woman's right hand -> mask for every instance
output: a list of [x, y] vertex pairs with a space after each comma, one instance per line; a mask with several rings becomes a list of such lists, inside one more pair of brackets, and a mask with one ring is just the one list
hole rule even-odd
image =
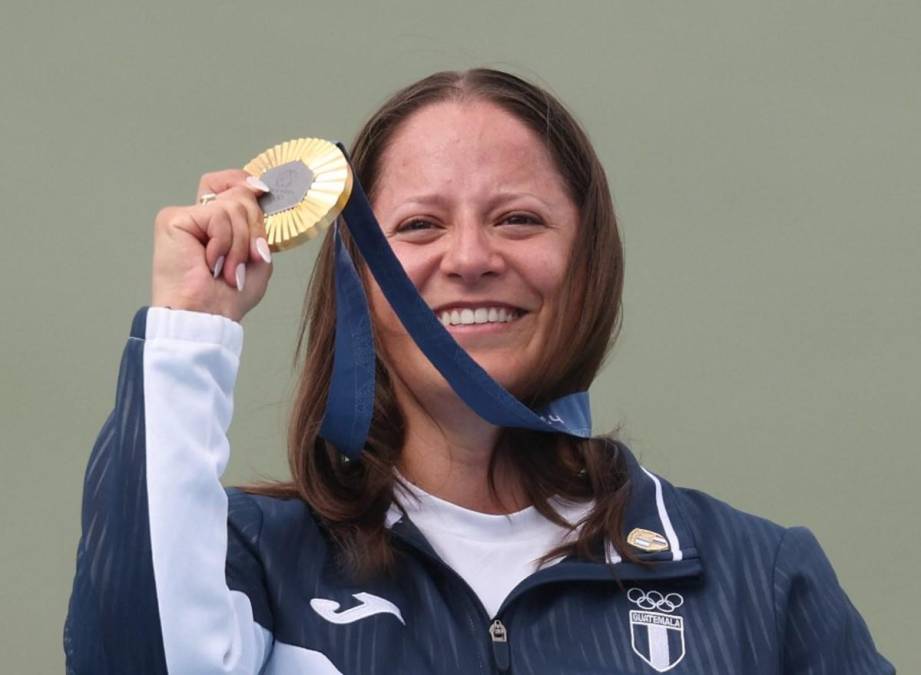
[[242, 170], [232, 169], [203, 174], [199, 185], [196, 202], [206, 193], [215, 193], [217, 198], [205, 204], [165, 207], [157, 215], [155, 221], [152, 287], [152, 306], [161, 306], [222, 315], [237, 322], [263, 298], [272, 271], [262, 212], [256, 199], [263, 191], [258, 187], [259, 183]]

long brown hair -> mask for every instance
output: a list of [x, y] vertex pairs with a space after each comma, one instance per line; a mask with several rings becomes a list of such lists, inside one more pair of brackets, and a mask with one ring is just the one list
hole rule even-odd
[[[545, 143], [581, 215], [560, 297], [564, 298], [538, 364], [522, 398], [534, 408], [563, 395], [589, 388], [620, 330], [624, 271], [623, 249], [605, 173], [585, 132], [557, 99], [548, 92], [509, 73], [488, 69], [435, 73], [398, 91], [363, 125], [352, 147], [352, 169], [373, 203], [382, 157], [399, 126], [415, 112], [435, 102], [484, 100], [500, 106], [529, 127]], [[384, 518], [394, 500], [395, 470], [404, 440], [404, 421], [387, 368], [379, 355], [376, 361], [376, 391], [370, 434], [360, 461], [347, 461], [332, 445], [318, 436], [331, 377], [335, 324], [333, 241], [329, 231], [323, 242], [306, 294], [294, 363], [300, 370], [289, 426], [288, 455], [292, 480], [243, 486], [247, 492], [304, 500], [334, 540], [345, 568], [362, 578], [393, 570], [394, 550]], [[569, 526], [547, 501], [555, 495], [573, 501], [595, 500], [594, 507], [582, 523], [576, 540], [547, 553], [545, 559], [571, 554], [597, 560], [606, 539], [631, 560], [621, 525], [628, 492], [625, 464], [610, 434], [583, 440], [560, 434], [503, 428], [490, 462], [490, 487], [495, 494], [494, 474], [499, 457], [508, 461], [520, 478], [526, 496], [542, 515], [562, 526]], [[364, 263], [344, 228], [342, 238], [364, 278]]]

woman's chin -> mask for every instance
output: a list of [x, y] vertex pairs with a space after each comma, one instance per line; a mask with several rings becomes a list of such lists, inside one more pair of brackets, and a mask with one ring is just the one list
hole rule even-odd
[[505, 389], [517, 397], [523, 381], [522, 372], [506, 359], [499, 358], [492, 356], [481, 358], [471, 355], [474, 359], [490, 376], [494, 380]]

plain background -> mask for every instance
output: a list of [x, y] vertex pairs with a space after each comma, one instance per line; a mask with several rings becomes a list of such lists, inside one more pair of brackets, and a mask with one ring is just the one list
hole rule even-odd
[[[83, 472], [93, 441], [113, 402], [117, 366], [134, 311], [148, 302], [153, 217], [161, 206], [191, 201], [201, 172], [242, 165], [265, 148], [293, 137], [314, 135], [349, 142], [361, 123], [394, 89], [433, 71], [491, 64], [530, 78], [554, 91], [586, 126], [607, 169], [626, 244], [625, 322], [621, 340], [591, 394], [598, 432], [622, 424], [624, 438], [652, 470], [786, 525], [803, 524], [814, 530], [882, 651], [904, 672], [919, 671], [918, 495], [921, 388], [919, 262], [921, 258], [921, 2], [525, 3], [196, 3], [168, 2], [19, 3], [5, 7], [0, 32], [0, 178], [3, 220], [0, 273], [2, 470], [0, 474], [0, 655], [5, 673], [62, 672], [61, 634], [74, 567]], [[266, 300], [244, 320], [246, 341], [231, 435], [233, 458], [225, 480], [230, 483], [285, 473], [283, 434], [292, 382], [290, 362], [303, 292], [317, 246], [308, 245], [279, 256]]]

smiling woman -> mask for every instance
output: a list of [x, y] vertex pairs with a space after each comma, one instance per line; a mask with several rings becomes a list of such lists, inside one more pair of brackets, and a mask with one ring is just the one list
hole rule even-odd
[[[156, 218], [153, 305], [137, 312], [123, 358], [115, 409], [103, 428], [87, 468], [83, 530], [65, 636], [69, 672], [78, 673], [610, 673], [891, 673], [813, 536], [805, 528], [785, 528], [744, 513], [697, 491], [678, 488], [640, 465], [616, 438], [495, 426], [468, 407], [456, 381], [430, 363], [388, 303], [385, 291], [370, 273], [346, 228], [340, 230], [369, 300], [375, 345], [373, 418], [360, 459], [346, 456], [321, 434], [331, 384], [336, 338], [335, 243], [327, 235], [311, 280], [297, 350], [300, 373], [289, 429], [290, 480], [228, 489], [221, 486], [242, 333], [239, 321], [262, 297], [272, 271], [256, 195], [267, 187], [234, 170], [203, 176], [197, 205], [165, 208]], [[479, 69], [434, 74], [397, 92], [360, 130], [353, 147], [353, 171], [367, 191], [385, 238], [415, 289], [460, 348], [493, 380], [534, 410], [589, 388], [619, 330], [624, 262], [613, 206], [603, 169], [580, 125], [551, 94], [506, 72]]]
[[[616, 336], [620, 318], [623, 277], [622, 247], [604, 170], [584, 132], [564, 107], [549, 94], [509, 74], [487, 70], [435, 74], [395, 94], [359, 131], [352, 152], [353, 168], [370, 199], [383, 233], [424, 301], [440, 317], [449, 312], [449, 333], [494, 380], [532, 407], [589, 388]], [[285, 484], [249, 486], [248, 490], [278, 497], [296, 493], [324, 516], [349, 567], [362, 577], [386, 570], [393, 562], [392, 534], [384, 519], [400, 477], [454, 504], [482, 513], [505, 514], [531, 507], [564, 531], [572, 524], [549, 505], [553, 495], [596, 507], [579, 531], [532, 557], [580, 552], [583, 556], [611, 541], [631, 557], [620, 524], [626, 494], [626, 466], [607, 438], [586, 439], [492, 426], [469, 409], [406, 333], [345, 231], [343, 237], [361, 271], [372, 309], [378, 361], [374, 417], [363, 462], [347, 463], [318, 435], [331, 366], [328, 356], [334, 344], [332, 240], [327, 238], [315, 271], [302, 330], [307, 351], [290, 428], [289, 451], [295, 481]], [[527, 575], [521, 573], [504, 580], [505, 592]], [[504, 313], [505, 322], [489, 322], [490, 309]]]

